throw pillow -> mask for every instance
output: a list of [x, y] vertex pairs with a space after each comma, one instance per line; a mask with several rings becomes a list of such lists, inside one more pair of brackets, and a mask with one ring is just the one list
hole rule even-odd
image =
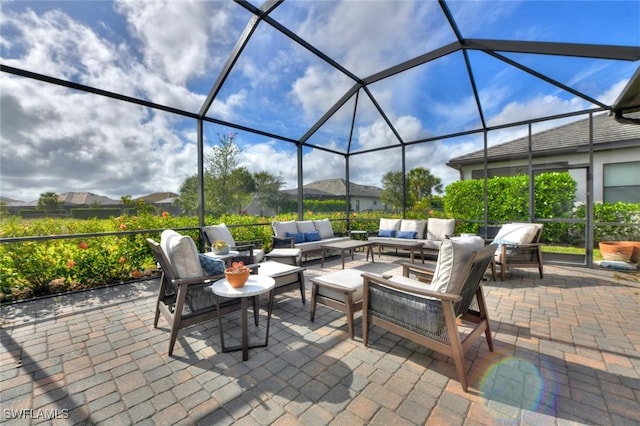
[[224, 274], [225, 268], [225, 262], [220, 259], [214, 259], [204, 255], [205, 254], [199, 254], [200, 263], [205, 274], [208, 276]]
[[296, 222], [297, 232], [302, 233], [315, 232], [316, 228], [313, 222], [314, 221], [300, 221]]
[[400, 230], [399, 232], [398, 230], [397, 236], [398, 238], [411, 239], [416, 239], [417, 233], [417, 231], [404, 231]]
[[380, 237], [395, 237], [395, 230], [388, 230], [380, 229], [378, 235]]
[[321, 239], [333, 238], [335, 235], [331, 223], [327, 218], [322, 220], [315, 220], [313, 221], [317, 230], [320, 234]]
[[298, 243], [302, 243], [305, 241], [303, 233], [294, 233], [286, 232], [285, 236], [288, 238], [289, 238], [293, 237], [296, 244]]
[[317, 231], [313, 231], [315, 232], [308, 232], [304, 233], [304, 240], [307, 242], [319, 241], [321, 240], [320, 233]]

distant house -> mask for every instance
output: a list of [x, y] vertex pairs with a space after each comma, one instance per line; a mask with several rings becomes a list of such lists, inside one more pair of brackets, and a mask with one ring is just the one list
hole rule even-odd
[[[374, 186], [362, 185], [350, 182], [349, 186], [350, 192], [351, 210], [357, 212], [361, 211], [384, 210], [385, 206], [381, 203], [380, 199], [382, 190]], [[347, 183], [345, 179], [327, 179], [312, 182], [303, 186], [304, 199], [346, 199], [347, 187]], [[295, 197], [297, 196], [297, 188], [283, 191]]]
[[67, 193], [58, 194], [58, 199], [64, 208], [93, 207], [117, 207], [122, 204], [120, 200], [114, 200], [107, 197], [89, 192], [65, 192]]
[[171, 192], [158, 192], [136, 198], [136, 200], [141, 200], [148, 204], [153, 205], [159, 211], [166, 211], [173, 215], [181, 215], [181, 209], [175, 206], [174, 202], [179, 196], [178, 194]]
[[[89, 192], [65, 192], [58, 195], [58, 200], [60, 204], [63, 215], [69, 215], [72, 209], [83, 208], [102, 208], [119, 209], [120, 213], [125, 212], [126, 208], [122, 203], [122, 200], [116, 200], [100, 195]], [[159, 211], [169, 211], [172, 215], [176, 215], [180, 214], [180, 210], [173, 206], [173, 202], [178, 195], [171, 192], [159, 192], [136, 198], [148, 204], [153, 205]], [[38, 200], [26, 202], [9, 199], [3, 199], [4, 204], [10, 214], [16, 214], [33, 212], [29, 216], [37, 216]]]
[[[613, 116], [603, 114], [593, 116], [593, 163], [589, 157], [589, 124], [588, 119], [581, 120], [531, 135], [531, 142], [527, 136], [502, 144], [489, 147], [487, 153], [488, 177], [528, 174], [529, 143], [531, 143], [531, 159], [534, 173], [545, 171], [568, 171], [578, 184], [577, 201], [586, 202], [588, 171], [592, 167], [594, 193], [592, 198], [596, 202], [625, 202], [640, 203], [640, 122], [632, 119], [617, 119]], [[459, 171], [461, 180], [484, 178], [484, 151], [480, 150], [450, 160], [447, 165]]]
[[[346, 199], [346, 180], [342, 179], [326, 179], [312, 182], [303, 186], [303, 195], [306, 200], [342, 200]], [[351, 211], [359, 212], [360, 211], [383, 210], [387, 207], [380, 202], [381, 189], [373, 186], [361, 185], [351, 182], [349, 186], [350, 190]], [[263, 215], [274, 215], [275, 211], [263, 211], [254, 200], [246, 209], [248, 214]], [[296, 188], [280, 191], [284, 194], [288, 195], [293, 198], [297, 198], [298, 190]]]

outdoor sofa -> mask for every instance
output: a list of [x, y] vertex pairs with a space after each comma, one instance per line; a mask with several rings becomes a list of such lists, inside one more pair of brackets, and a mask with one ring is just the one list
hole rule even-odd
[[272, 241], [274, 248], [287, 247], [300, 249], [302, 254], [306, 255], [312, 252], [322, 250], [321, 245], [351, 239], [347, 236], [337, 236], [332, 227], [331, 222], [327, 219], [321, 220], [293, 221], [272, 221], [273, 234]]
[[371, 236], [367, 239], [374, 243], [381, 243], [393, 241], [418, 241], [422, 242], [425, 253], [437, 256], [442, 240], [454, 235], [455, 231], [455, 219], [449, 219], [429, 218], [425, 220], [397, 219], [382, 218], [381, 217], [377, 236]]

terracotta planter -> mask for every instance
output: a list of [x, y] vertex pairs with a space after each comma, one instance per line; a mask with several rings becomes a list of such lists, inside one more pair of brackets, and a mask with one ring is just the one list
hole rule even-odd
[[601, 252], [602, 256], [605, 260], [613, 261], [636, 262], [640, 259], [640, 242], [624, 241], [604, 241], [599, 243], [599, 248]]
[[235, 288], [239, 288], [244, 286], [249, 277], [250, 273], [249, 268], [244, 272], [225, 272], [225, 276], [227, 280], [231, 287]]

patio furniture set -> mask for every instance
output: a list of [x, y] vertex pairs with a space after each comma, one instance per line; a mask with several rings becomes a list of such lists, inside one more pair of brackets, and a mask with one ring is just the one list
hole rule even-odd
[[[438, 244], [435, 268], [415, 263], [414, 252], [418, 251], [424, 264], [424, 236], [434, 237], [441, 222], [397, 220], [381, 219], [378, 236], [360, 240], [334, 236], [329, 221], [274, 222], [274, 239], [286, 240], [287, 247], [278, 247], [266, 255], [261, 249], [234, 242], [225, 224], [205, 227], [204, 232], [209, 243], [219, 239], [226, 239], [229, 246], [239, 249], [237, 257], [253, 260], [249, 267], [253, 273], [244, 287], [233, 289], [223, 277], [225, 264], [236, 256], [199, 253], [193, 240], [172, 230], [163, 230], [159, 244], [151, 239], [147, 241], [162, 271], [161, 285], [156, 305], [154, 328], [162, 315], [171, 327], [168, 354], [172, 355], [179, 329], [217, 318], [223, 352], [241, 350], [244, 362], [248, 359], [248, 349], [268, 346], [269, 332], [275, 294], [299, 289], [302, 303], [306, 305], [304, 271], [301, 262], [303, 252], [322, 251], [322, 268], [329, 250], [340, 252], [342, 270], [311, 278], [310, 320], [314, 321], [318, 303], [344, 312], [350, 337], [354, 338], [354, 314], [362, 310], [363, 344], [367, 347], [370, 327], [375, 325], [453, 358], [461, 385], [466, 392], [467, 383], [464, 371], [464, 354], [484, 332], [490, 351], [492, 347], [491, 333], [481, 283], [489, 267], [495, 281], [495, 264], [500, 265], [503, 279], [509, 254], [521, 251], [538, 263], [542, 278], [542, 263], [538, 241], [543, 226], [528, 224], [507, 224], [489, 245], [479, 236], [465, 238], [446, 235]], [[366, 260], [373, 257], [373, 246], [389, 248], [409, 250], [411, 263], [402, 262], [403, 276], [381, 275], [351, 268], [344, 270], [345, 256], [361, 248], [365, 250]], [[267, 295], [265, 342], [249, 342], [249, 304], [253, 307], [254, 325], [259, 327], [260, 295]], [[236, 311], [241, 313], [241, 336], [239, 345], [227, 346], [224, 341], [223, 316]], [[303, 242], [296, 242], [293, 228], [303, 234]], [[317, 232], [308, 244], [304, 244], [304, 234]], [[423, 233], [431, 225], [432, 232]]]

